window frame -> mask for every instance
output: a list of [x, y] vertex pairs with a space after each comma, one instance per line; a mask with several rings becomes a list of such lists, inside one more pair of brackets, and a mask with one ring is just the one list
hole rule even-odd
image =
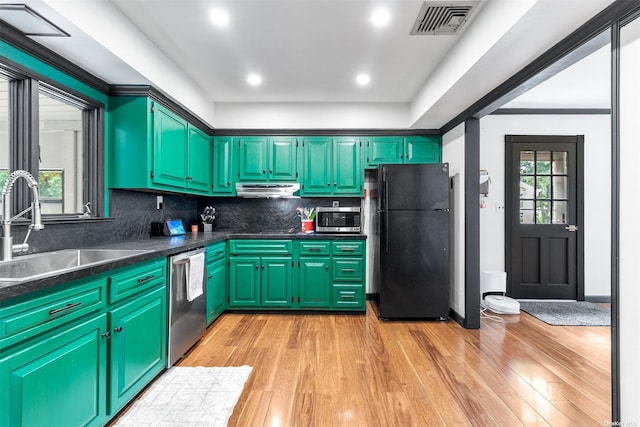
[[[0, 62], [0, 75], [9, 80], [9, 170], [24, 169], [37, 177], [39, 172], [39, 94], [41, 93], [65, 103], [79, 108], [82, 112], [83, 142], [83, 189], [82, 200], [91, 203], [91, 217], [81, 216], [82, 212], [72, 213], [42, 214], [43, 223], [53, 222], [84, 221], [105, 218], [105, 105], [101, 102], [84, 95], [73, 89], [2, 58]], [[11, 212], [16, 213], [31, 202], [31, 195], [26, 184], [19, 180], [12, 191]]]

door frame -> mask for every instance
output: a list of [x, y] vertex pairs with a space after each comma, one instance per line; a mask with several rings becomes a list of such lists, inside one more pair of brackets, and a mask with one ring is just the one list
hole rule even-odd
[[560, 143], [574, 143], [576, 147], [576, 177], [577, 181], [576, 206], [576, 220], [570, 222], [578, 226], [576, 238], [576, 300], [585, 301], [584, 278], [584, 135], [505, 135], [505, 263], [507, 278], [507, 294], [511, 294], [511, 283], [513, 262], [512, 231], [512, 214], [515, 201], [512, 197], [510, 173], [513, 167], [513, 143], [526, 143], [530, 144], [541, 143], [547, 144]]

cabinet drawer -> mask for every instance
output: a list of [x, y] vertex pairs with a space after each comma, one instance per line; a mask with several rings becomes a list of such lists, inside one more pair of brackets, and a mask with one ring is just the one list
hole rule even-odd
[[16, 342], [39, 334], [104, 307], [106, 303], [105, 299], [106, 277], [83, 283], [40, 297], [2, 309], [0, 313], [0, 348], [10, 345]]
[[321, 255], [326, 256], [330, 254], [330, 242], [314, 241], [307, 242], [300, 242], [300, 256], [306, 256]]
[[234, 255], [249, 254], [265, 255], [282, 254], [284, 255], [292, 253], [292, 241], [288, 240], [231, 240], [229, 243], [229, 252]]
[[363, 282], [363, 260], [360, 258], [347, 259], [341, 258], [334, 258], [332, 267], [333, 275], [333, 281], [354, 281]]
[[332, 242], [332, 250], [334, 256], [362, 256], [364, 252], [364, 241], [344, 241], [342, 242]]
[[111, 303], [121, 300], [144, 290], [165, 283], [166, 259], [162, 258], [157, 260], [131, 267], [124, 268], [111, 275], [109, 285], [109, 298]]
[[215, 261], [225, 257], [226, 253], [226, 243], [222, 242], [217, 244], [211, 245], [206, 248], [206, 261], [207, 263]]
[[333, 304], [334, 308], [351, 309], [358, 309], [365, 310], [365, 299], [363, 287], [362, 285], [333, 285]]

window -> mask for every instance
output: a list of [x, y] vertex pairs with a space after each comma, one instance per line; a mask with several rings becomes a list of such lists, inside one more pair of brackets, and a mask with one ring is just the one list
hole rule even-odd
[[[42, 81], [14, 72], [7, 66], [0, 64], [0, 187], [4, 182], [9, 173], [16, 169], [25, 169], [38, 178], [43, 219], [78, 218], [84, 212], [86, 203], [91, 203], [91, 213], [94, 217], [102, 214], [104, 188], [103, 169], [103, 106], [76, 93], [62, 88], [49, 81]], [[12, 213], [18, 213], [27, 206], [32, 197], [24, 185], [16, 185], [12, 192]], [[10, 131], [9, 126], [16, 123], [16, 131]]]
[[[9, 145], [9, 81], [0, 74], [0, 190], [1, 190], [7, 177], [7, 171], [9, 167], [9, 155], [10, 157]], [[2, 200], [0, 196], [0, 216], [2, 211]]]
[[568, 190], [569, 180], [567, 168], [568, 153], [564, 151], [521, 151], [520, 156], [520, 223], [527, 224], [568, 224]]

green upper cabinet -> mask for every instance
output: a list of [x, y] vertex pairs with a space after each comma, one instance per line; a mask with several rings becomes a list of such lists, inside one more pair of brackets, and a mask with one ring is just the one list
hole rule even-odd
[[426, 163], [437, 163], [441, 161], [441, 136], [410, 136], [404, 137], [384, 136], [367, 138], [365, 143], [366, 147], [364, 160], [366, 168], [377, 168], [379, 164]]
[[188, 126], [188, 163], [187, 188], [194, 192], [200, 192], [208, 195], [212, 189], [212, 173], [211, 173], [213, 157], [212, 152], [213, 151], [211, 138], [203, 132], [191, 125]]
[[376, 167], [380, 164], [399, 164], [403, 163], [404, 151], [404, 137], [383, 137], [377, 137], [367, 138], [366, 143], [366, 155], [365, 164], [369, 167]]
[[328, 196], [332, 195], [353, 196], [358, 196], [362, 195], [363, 179], [363, 171], [360, 164], [360, 149], [361, 143], [359, 138], [346, 138], [310, 137], [303, 140], [303, 154], [302, 159], [303, 165], [302, 194], [309, 196]]
[[302, 194], [323, 195], [332, 195], [332, 143], [331, 138], [325, 137], [310, 137], [303, 140], [303, 167]]
[[333, 141], [333, 174], [334, 178], [333, 187], [333, 194], [348, 195], [359, 195], [362, 193], [363, 181], [363, 172], [360, 165], [360, 147], [361, 141], [357, 138], [335, 138]]
[[439, 163], [441, 160], [441, 136], [412, 136], [405, 138], [405, 163]]
[[214, 152], [213, 157], [213, 195], [232, 196], [236, 195], [235, 186], [235, 171], [233, 167], [234, 163], [234, 145], [232, 137], [215, 137], [213, 148]]
[[297, 143], [296, 138], [286, 137], [264, 137], [257, 136], [253, 137], [244, 137], [238, 138], [238, 180], [248, 182], [275, 181], [296, 181], [297, 177], [296, 169], [297, 161]]
[[142, 189], [153, 189], [194, 194], [211, 194], [211, 138], [191, 124], [160, 104], [146, 97], [119, 96], [110, 98], [110, 119], [112, 143], [110, 145], [110, 187], [115, 188]]
[[185, 188], [187, 173], [187, 154], [188, 134], [187, 130], [188, 124], [171, 112], [156, 103], [152, 108], [153, 136], [153, 170], [151, 175], [153, 184], [170, 186], [181, 188]]

